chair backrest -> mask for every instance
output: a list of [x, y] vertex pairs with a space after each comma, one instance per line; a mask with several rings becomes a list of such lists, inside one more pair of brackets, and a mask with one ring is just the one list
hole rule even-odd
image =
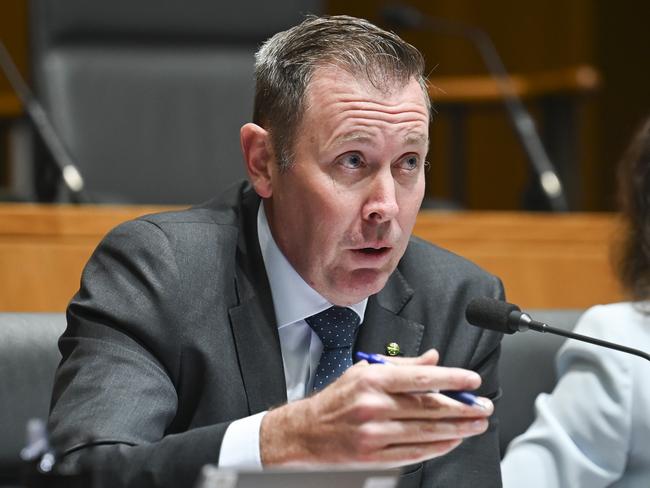
[[[61, 313], [0, 313], [0, 434], [0, 482], [15, 477], [19, 466], [19, 453], [25, 442], [25, 428], [29, 418], [47, 418], [55, 370], [60, 360], [57, 341], [65, 328], [65, 315]], [[502, 353], [499, 367], [503, 394], [496, 411], [500, 426], [500, 448], [503, 455], [509, 442], [516, 436], [525, 431], [534, 419], [534, 401], [539, 393], [552, 391], [557, 379], [553, 360], [564, 339], [557, 336], [529, 331], [505, 336], [502, 342]], [[529, 312], [533, 318], [556, 327], [572, 329], [581, 314], [582, 310], [540, 310]]]
[[47, 419], [55, 370], [60, 360], [57, 342], [65, 327], [65, 315], [61, 313], [0, 313], [0, 482], [17, 480], [20, 463], [19, 453], [25, 443], [25, 429], [28, 420], [32, 418]]
[[[552, 391], [557, 381], [554, 359], [557, 352], [566, 339], [556, 335], [527, 331], [504, 336], [502, 343], [502, 350], [499, 369], [503, 395], [498, 404], [495, 414], [499, 420], [500, 430], [500, 449], [503, 456], [510, 441], [518, 435], [524, 432], [534, 419], [534, 403], [538, 394]], [[535, 319], [555, 327], [572, 330], [583, 310], [548, 310], [532, 310], [527, 312]]]
[[90, 198], [98, 202], [184, 204], [205, 201], [245, 175], [239, 140], [239, 127], [252, 119], [254, 85], [253, 66], [255, 49], [269, 36], [299, 22], [303, 13], [319, 13], [321, 0], [301, 0], [217, 2], [210, 0], [113, 0], [109, 2], [89, 2], [85, 0], [31, 0], [34, 71], [37, 92], [84, 177]]

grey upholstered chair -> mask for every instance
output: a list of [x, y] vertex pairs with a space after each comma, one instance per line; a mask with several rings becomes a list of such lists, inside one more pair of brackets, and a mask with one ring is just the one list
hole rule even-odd
[[[54, 373], [60, 359], [56, 341], [65, 328], [65, 314], [0, 313], [0, 433], [0, 484], [17, 480], [19, 464], [19, 452], [25, 442], [25, 425], [30, 418], [47, 418]], [[534, 401], [539, 392], [550, 392], [556, 383], [554, 357], [564, 339], [548, 334], [540, 334], [532, 331], [504, 337], [500, 369], [503, 392], [496, 414], [499, 419], [501, 432], [500, 447], [503, 454], [509, 442], [528, 427], [534, 418]], [[534, 318], [558, 327], [573, 328], [582, 310], [545, 310], [530, 312]]]
[[[253, 91], [253, 55], [258, 46], [272, 34], [299, 22], [305, 13], [321, 12], [321, 0], [239, 0], [235, 2], [208, 0], [113, 0], [109, 2], [89, 2], [85, 0], [31, 0], [31, 17], [33, 74], [36, 90], [68, 149], [77, 162], [93, 201], [106, 202], [181, 204], [202, 202], [245, 176], [239, 141], [239, 127], [252, 119]], [[42, 189], [41, 198], [53, 197]]]
[[[530, 331], [504, 336], [502, 343], [502, 352], [499, 366], [503, 395], [497, 407], [496, 414], [500, 424], [500, 449], [503, 456], [510, 441], [518, 435], [524, 432], [534, 419], [534, 401], [539, 393], [552, 391], [557, 381], [554, 359], [557, 352], [565, 339], [558, 336]], [[528, 312], [534, 319], [559, 328], [572, 330], [583, 310], [549, 310], [532, 310]]]
[[16, 483], [19, 476], [20, 461], [19, 453], [25, 443], [25, 429], [28, 420], [32, 418], [47, 418], [55, 370], [60, 360], [57, 342], [65, 327], [65, 317], [63, 313], [0, 313], [0, 484]]

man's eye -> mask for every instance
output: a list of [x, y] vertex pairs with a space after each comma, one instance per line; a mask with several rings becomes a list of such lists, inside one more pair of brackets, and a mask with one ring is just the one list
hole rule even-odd
[[342, 157], [340, 161], [343, 166], [350, 169], [358, 169], [363, 165], [363, 161], [360, 155], [356, 153], [350, 153], [352, 154], [347, 154]]
[[419, 160], [418, 156], [414, 155], [410, 155], [405, 157], [402, 159], [402, 163], [401, 165], [403, 169], [409, 170], [413, 170], [418, 168], [419, 164]]

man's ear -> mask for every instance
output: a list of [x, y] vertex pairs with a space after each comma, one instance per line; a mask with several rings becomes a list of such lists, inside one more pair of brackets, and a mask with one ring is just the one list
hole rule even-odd
[[272, 194], [272, 190], [271, 173], [274, 162], [273, 152], [271, 147], [270, 134], [264, 128], [252, 123], [246, 123], [240, 130], [240, 139], [242, 151], [244, 158], [247, 172], [250, 180], [257, 194], [263, 198], [269, 198]]

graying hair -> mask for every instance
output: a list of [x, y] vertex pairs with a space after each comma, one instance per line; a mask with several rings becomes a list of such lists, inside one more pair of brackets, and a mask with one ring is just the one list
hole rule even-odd
[[430, 113], [430, 105], [424, 73], [425, 65], [422, 55], [416, 48], [393, 33], [381, 29], [365, 20], [347, 16], [307, 16], [301, 24], [276, 34], [266, 41], [257, 52], [255, 65], [256, 87], [253, 121], [270, 132], [272, 145], [281, 170], [286, 170], [293, 162], [293, 148], [296, 134], [304, 112], [305, 94], [315, 70], [328, 65], [337, 66], [355, 76], [364, 76], [375, 88], [386, 91], [396, 87], [403, 87], [414, 79], [421, 85], [425, 102]]

